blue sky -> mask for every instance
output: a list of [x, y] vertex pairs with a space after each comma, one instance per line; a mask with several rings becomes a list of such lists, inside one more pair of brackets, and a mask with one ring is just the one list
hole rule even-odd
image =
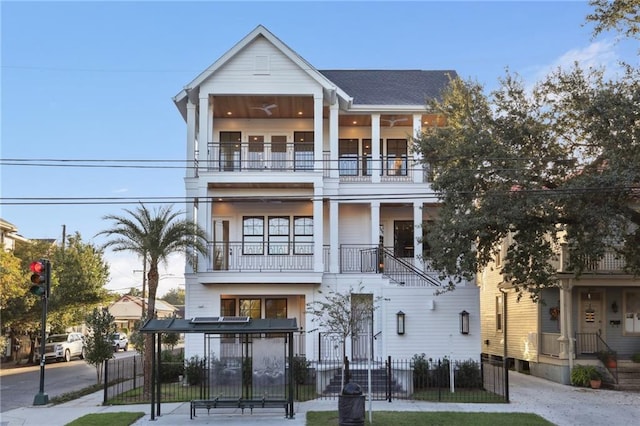
[[[376, 1], [202, 2], [2, 2], [1, 7], [1, 217], [19, 227], [19, 233], [29, 238], [61, 238], [63, 224], [68, 234], [79, 232], [85, 241], [103, 244], [95, 235], [111, 225], [101, 219], [105, 214], [123, 214], [123, 208], [136, 208], [135, 204], [90, 204], [10, 205], [8, 198], [184, 197], [183, 170], [176, 168], [102, 167], [42, 166], [15, 164], [11, 159], [122, 160], [184, 160], [187, 127], [170, 99], [201, 72], [261, 23], [317, 69], [454, 69], [464, 78], [477, 80], [492, 90], [507, 67], [531, 84], [552, 69], [578, 60], [583, 64], [613, 67], [619, 58], [637, 64], [637, 41], [616, 41], [611, 33], [591, 39], [591, 25], [583, 25], [590, 8], [586, 2], [482, 2]], [[139, 261], [130, 255], [106, 253], [111, 269], [110, 290], [140, 286]], [[159, 295], [182, 282], [183, 262], [175, 258], [164, 272]]]

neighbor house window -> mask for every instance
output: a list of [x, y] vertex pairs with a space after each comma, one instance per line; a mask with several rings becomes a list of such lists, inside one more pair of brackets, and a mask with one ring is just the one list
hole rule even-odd
[[240, 299], [239, 304], [239, 310], [240, 308], [239, 315], [242, 316], [247, 316], [253, 319], [257, 319], [261, 318], [261, 299]]
[[294, 254], [313, 254], [313, 217], [294, 217]]
[[289, 217], [269, 217], [268, 221], [269, 225], [269, 247], [268, 251], [270, 255], [285, 255], [289, 254]]
[[502, 296], [497, 296], [496, 299], [495, 307], [496, 329], [498, 331], [502, 331], [503, 329], [503, 303]]
[[263, 240], [264, 238], [264, 218], [260, 217], [243, 217], [243, 254], [248, 255], [260, 255], [264, 254]]
[[265, 299], [265, 318], [287, 318], [287, 298], [279, 298], [277, 299]]
[[624, 335], [636, 334], [640, 334], [640, 291], [635, 290], [624, 291]]

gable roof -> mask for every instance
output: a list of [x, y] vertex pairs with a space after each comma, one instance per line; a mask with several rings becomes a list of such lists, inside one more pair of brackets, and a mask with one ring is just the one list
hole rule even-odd
[[457, 77], [457, 73], [453, 70], [345, 70], [320, 70], [320, 72], [353, 98], [353, 104], [364, 105], [415, 105], [424, 106], [428, 99], [440, 99], [442, 89], [448, 85], [450, 79]]
[[[317, 81], [327, 90], [338, 90], [326, 77], [316, 70], [313, 66], [269, 31], [263, 25], [258, 25], [256, 28], [235, 45], [204, 71], [188, 84], [173, 99], [176, 104], [185, 117], [185, 106], [187, 97], [193, 94], [194, 89], [199, 90], [199, 86], [235, 55], [258, 37], [263, 37], [266, 39], [303, 70], [307, 72], [310, 77]], [[349, 98], [345, 93], [337, 93], [344, 98]], [[197, 101], [192, 99], [194, 103]]]

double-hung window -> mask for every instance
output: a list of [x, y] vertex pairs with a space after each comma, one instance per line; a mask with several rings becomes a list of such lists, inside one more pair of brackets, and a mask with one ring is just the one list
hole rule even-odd
[[268, 253], [271, 255], [289, 255], [289, 217], [269, 217], [268, 221], [269, 225], [269, 240], [268, 242], [269, 246]]
[[243, 217], [243, 255], [260, 255], [264, 254], [264, 217]]
[[294, 247], [294, 254], [299, 255], [309, 255], [313, 254], [313, 217], [294, 217], [294, 239], [293, 243]]

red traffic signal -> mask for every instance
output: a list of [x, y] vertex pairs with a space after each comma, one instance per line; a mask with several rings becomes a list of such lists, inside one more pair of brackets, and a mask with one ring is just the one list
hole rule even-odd
[[30, 269], [33, 273], [31, 276], [30, 280], [34, 285], [30, 287], [30, 292], [35, 295], [40, 296], [46, 295], [49, 296], [50, 292], [50, 262], [45, 259], [40, 259], [39, 261], [35, 261], [30, 264]]

